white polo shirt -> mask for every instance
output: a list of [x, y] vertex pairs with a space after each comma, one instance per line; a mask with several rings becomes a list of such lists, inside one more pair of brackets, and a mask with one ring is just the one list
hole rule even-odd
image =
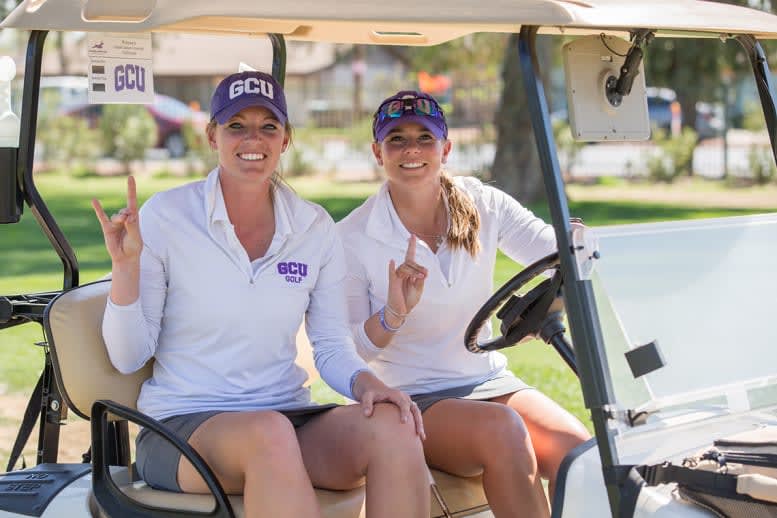
[[140, 299], [127, 307], [108, 303], [103, 323], [103, 333], [112, 363], [122, 372], [134, 372], [154, 355], [153, 376], [143, 384], [138, 403], [139, 410], [157, 418], [209, 410], [289, 409], [310, 404], [309, 390], [303, 386], [308, 374], [296, 364], [296, 333], [305, 315], [307, 332], [314, 350], [315, 363], [324, 380], [341, 394], [351, 398], [350, 379], [356, 371], [366, 369], [364, 361], [356, 354], [349, 332], [343, 287], [345, 268], [342, 248], [330, 216], [321, 207], [301, 199], [283, 184], [274, 191], [275, 234], [265, 256], [252, 262], [237, 237], [227, 215], [216, 169], [204, 180], [153, 195], [139, 211], [144, 247], [141, 258]]
[[[418, 241], [416, 262], [428, 268], [429, 273], [421, 299], [387, 347], [380, 349], [372, 343], [364, 330], [364, 322], [386, 303], [388, 287], [387, 266], [392, 258], [398, 265], [403, 262], [410, 235], [395, 211], [386, 185], [336, 226], [345, 248], [348, 270], [346, 287], [352, 332], [359, 352], [376, 375], [389, 385], [412, 394], [426, 393], [462, 385], [481, 382], [496, 376], [509, 373], [505, 356], [497, 352], [474, 354], [465, 349], [464, 338], [466, 327], [476, 312], [492, 293], [496, 253], [498, 248], [525, 266], [557, 250], [553, 229], [507, 194], [470, 177], [455, 177], [455, 183], [474, 201], [481, 218], [480, 240], [481, 251], [474, 260], [465, 249], [451, 250], [444, 243], [436, 254], [422, 241]], [[490, 323], [483, 331], [483, 338], [488, 338], [491, 333]]]

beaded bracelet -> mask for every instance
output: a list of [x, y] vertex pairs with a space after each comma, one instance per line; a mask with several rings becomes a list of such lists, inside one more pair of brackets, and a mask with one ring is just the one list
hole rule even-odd
[[384, 307], [387, 312], [392, 315], [398, 319], [403, 320], [408, 316], [408, 313], [402, 314], [401, 314], [396, 311], [387, 303]]
[[385, 331], [393, 333], [397, 332], [402, 326], [404, 324], [404, 320], [398, 327], [392, 327], [386, 322], [385, 317], [385, 306], [380, 309], [378, 313], [381, 326]]

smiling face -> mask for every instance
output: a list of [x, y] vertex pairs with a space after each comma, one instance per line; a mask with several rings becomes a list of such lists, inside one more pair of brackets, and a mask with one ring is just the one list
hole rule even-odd
[[403, 183], [437, 179], [451, 149], [451, 142], [447, 140], [439, 140], [423, 125], [416, 123], [407, 123], [396, 127], [379, 143], [373, 143], [372, 150], [379, 165], [383, 166], [390, 182], [399, 182]]
[[242, 110], [222, 124], [208, 127], [208, 137], [211, 148], [217, 151], [223, 181], [252, 182], [270, 182], [273, 173], [276, 169], [281, 155], [285, 150], [289, 141], [289, 134], [269, 109], [261, 107], [250, 107]]

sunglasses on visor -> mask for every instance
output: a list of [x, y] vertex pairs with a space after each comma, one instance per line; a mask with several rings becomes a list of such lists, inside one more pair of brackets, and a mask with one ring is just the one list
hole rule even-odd
[[387, 119], [392, 119], [402, 117], [403, 115], [413, 113], [417, 115], [443, 118], [443, 112], [437, 103], [431, 99], [419, 97], [410, 97], [402, 99], [392, 100], [385, 103], [380, 106], [375, 114], [375, 124], [379, 123]]

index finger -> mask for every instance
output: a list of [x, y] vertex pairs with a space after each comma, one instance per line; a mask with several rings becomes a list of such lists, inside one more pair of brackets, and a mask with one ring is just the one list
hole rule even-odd
[[129, 210], [133, 212], [133, 213], [137, 211], [137, 200], [136, 187], [135, 180], [133, 176], [128, 176], [127, 187], [127, 206]]
[[412, 234], [408, 241], [408, 246], [405, 258], [405, 262], [413, 262], [416, 250], [416, 235]]

